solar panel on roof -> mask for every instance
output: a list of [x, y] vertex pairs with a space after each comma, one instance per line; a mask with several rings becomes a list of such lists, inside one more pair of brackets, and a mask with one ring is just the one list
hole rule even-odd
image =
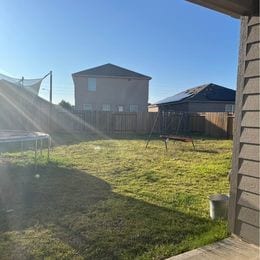
[[160, 104], [172, 102], [180, 101], [184, 99], [193, 95], [193, 94], [186, 91], [185, 91], [183, 92], [182, 92], [173, 96], [166, 98], [155, 103], [156, 104]]

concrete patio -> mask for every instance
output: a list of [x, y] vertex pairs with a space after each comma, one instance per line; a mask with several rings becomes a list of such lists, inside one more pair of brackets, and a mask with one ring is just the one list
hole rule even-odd
[[256, 260], [260, 259], [260, 248], [254, 245], [245, 242], [235, 237], [231, 237], [218, 242], [199, 248], [170, 258], [167, 260], [245, 260], [243, 259], [250, 260]]

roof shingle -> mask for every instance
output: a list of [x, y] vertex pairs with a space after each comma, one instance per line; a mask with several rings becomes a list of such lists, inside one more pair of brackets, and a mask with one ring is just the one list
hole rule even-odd
[[160, 105], [168, 103], [183, 102], [190, 100], [188, 101], [235, 101], [235, 90], [234, 90], [217, 85], [213, 83], [209, 83], [211, 84], [206, 84], [183, 91], [173, 96], [169, 97], [166, 98], [155, 103], [156, 105]]
[[106, 77], [118, 77], [137, 78], [146, 79], [150, 80], [152, 78], [151, 77], [132, 71], [118, 66], [113, 64], [108, 63], [103, 65], [85, 70], [71, 74], [74, 76], [92, 76], [99, 77], [97, 76]]

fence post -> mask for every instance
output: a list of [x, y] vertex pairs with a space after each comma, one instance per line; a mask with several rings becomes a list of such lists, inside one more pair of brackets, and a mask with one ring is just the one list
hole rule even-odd
[[[139, 134], [149, 134], [156, 118], [158, 115], [158, 120], [154, 128], [154, 132], [158, 133], [162, 130], [173, 134], [177, 129], [181, 117], [180, 114], [172, 112], [140, 112], [136, 113], [124, 112], [103, 112], [95, 111], [87, 112], [79, 110], [80, 111], [70, 111], [75, 117], [81, 119], [73, 121], [73, 117], [68, 117], [66, 113], [59, 112], [53, 107], [52, 113], [52, 118], [45, 117], [45, 115], [38, 116], [41, 125], [45, 124], [46, 120], [53, 120], [53, 129], [48, 130], [57, 130], [57, 126], [62, 125], [68, 126], [68, 122], [74, 121], [69, 128], [75, 128], [75, 130], [84, 131], [89, 131], [88, 125], [102, 132], [102, 131], [113, 134], [115, 132], [131, 132]], [[233, 117], [226, 113], [214, 113], [208, 112], [204, 114], [186, 113], [182, 121], [179, 133], [181, 134], [184, 130], [190, 132], [195, 131], [213, 137], [226, 137], [230, 138], [232, 135]], [[58, 127], [58, 130], [63, 130]]]

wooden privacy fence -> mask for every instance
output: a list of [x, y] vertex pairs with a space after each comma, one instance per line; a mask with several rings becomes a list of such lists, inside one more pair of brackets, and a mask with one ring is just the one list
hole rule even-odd
[[161, 113], [145, 112], [132, 113], [130, 112], [113, 112], [91, 111], [67, 111], [55, 105], [50, 106], [49, 103], [37, 101], [36, 105], [32, 104], [28, 106], [27, 101], [18, 103], [16, 102], [14, 107], [0, 99], [0, 129], [25, 130], [33, 131], [56, 132], [83, 132], [92, 133], [97, 132], [107, 134], [124, 133], [149, 134], [153, 127], [153, 133], [162, 134], [179, 134], [196, 133], [213, 137], [232, 138], [233, 132], [233, 125], [234, 115], [226, 113], [183, 113], [165, 112]]
[[123, 112], [80, 111], [66, 112], [54, 111], [52, 117], [54, 118], [52, 121], [52, 131], [57, 132], [68, 131], [93, 132], [97, 130], [98, 131], [109, 134], [118, 133], [126, 133], [149, 134], [153, 127], [153, 133], [161, 134], [174, 134], [178, 131], [178, 134], [196, 133], [212, 137], [228, 138], [232, 138], [233, 134], [233, 125], [234, 115], [224, 112], [218, 113], [183, 113], [165, 112], [160, 114], [151, 112], [141, 112], [137, 113]]
[[50, 104], [49, 102], [37, 96], [29, 94], [21, 89], [11, 88], [1, 88], [0, 95], [0, 129], [39, 131], [50, 132], [71, 132], [75, 131], [86, 132], [99, 132], [108, 134], [119, 133], [138, 133], [149, 134], [152, 128], [154, 133], [166, 134], [172, 134], [197, 133], [214, 137], [231, 138], [233, 134], [233, 122], [234, 116], [227, 113], [186, 113], [164, 112], [159, 113], [147, 112], [132, 113], [128, 112], [77, 111], [79, 110], [68, 111], [63, 109], [59, 106]]
[[[52, 125], [52, 131], [56, 132], [63, 131], [76, 131], [91, 132], [97, 130], [106, 133], [149, 133], [155, 120], [157, 116], [157, 113], [151, 113], [145, 112], [137, 113], [127, 112], [129, 113], [121, 112], [114, 112], [92, 111], [91, 112], [85, 111], [72, 111], [71, 113], [66, 111], [61, 112], [59, 111], [55, 111], [52, 116], [54, 118]], [[157, 122], [157, 126], [154, 130], [159, 133], [159, 125]]]

